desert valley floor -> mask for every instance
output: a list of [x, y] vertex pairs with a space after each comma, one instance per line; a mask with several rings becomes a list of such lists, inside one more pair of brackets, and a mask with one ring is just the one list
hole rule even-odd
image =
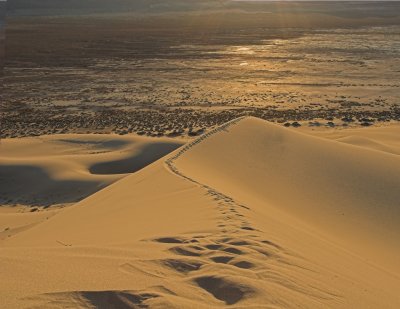
[[[12, 186], [1, 187], [0, 240], [0, 308], [214, 308], [400, 308], [400, 267], [399, 262], [400, 202], [400, 126], [396, 123], [367, 128], [335, 129], [289, 128], [252, 117], [243, 117], [231, 121], [191, 140], [141, 137], [133, 135], [64, 134], [1, 140], [0, 173]], [[15, 173], [22, 168], [26, 173]]]

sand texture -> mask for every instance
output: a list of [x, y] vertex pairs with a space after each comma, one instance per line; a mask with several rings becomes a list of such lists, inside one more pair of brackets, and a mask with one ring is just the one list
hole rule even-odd
[[[1, 189], [2, 197], [6, 191], [12, 201], [18, 192], [31, 202], [39, 187], [45, 189], [32, 205], [24, 201], [2, 203], [0, 241], [0, 308], [330, 308], [400, 308], [400, 246], [397, 238], [400, 231], [400, 149], [398, 125], [371, 128], [318, 130], [286, 128], [251, 116], [236, 119], [206, 133], [182, 146], [170, 139], [155, 139], [110, 135], [82, 135], [50, 136], [2, 141], [0, 177], [20, 177], [13, 186]], [[36, 212], [16, 211], [12, 208], [37, 207]], [[147, 152], [154, 154], [144, 163], [139, 155]], [[27, 151], [24, 156], [18, 147]], [[60, 208], [63, 203], [71, 206]]]

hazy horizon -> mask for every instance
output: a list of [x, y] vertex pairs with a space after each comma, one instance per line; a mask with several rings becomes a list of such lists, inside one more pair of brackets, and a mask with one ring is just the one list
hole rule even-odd
[[[266, 10], [278, 10], [282, 11], [291, 10], [295, 11], [304, 9], [300, 8], [292, 8], [297, 2], [315, 12], [329, 12], [333, 14], [346, 14], [345, 10], [356, 10], [360, 17], [364, 16], [369, 7], [375, 3], [394, 3], [398, 1], [394, 0], [385, 0], [367, 1], [363, 0], [345, 1], [324, 0], [314, 1], [300, 0], [296, 1], [286, 0], [208, 0], [201, 1], [189, 0], [79, 0], [71, 0], [67, 2], [60, 0], [10, 0], [8, 1], [0, 0], [3, 3], [7, 3], [8, 15], [68, 15], [120, 13], [149, 13], [186, 12], [194, 11], [205, 12], [215, 10], [241, 10], [253, 12], [255, 11], [260, 12]], [[345, 9], [335, 6], [339, 3], [347, 3]], [[380, 15], [379, 8], [376, 12], [368, 12], [369, 15], [373, 14]], [[385, 14], [392, 14], [396, 15], [396, 13], [386, 11]], [[360, 3], [365, 4], [364, 8], [359, 7]]]

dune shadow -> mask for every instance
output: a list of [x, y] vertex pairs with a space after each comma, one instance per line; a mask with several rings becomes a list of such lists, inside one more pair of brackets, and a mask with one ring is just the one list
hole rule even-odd
[[59, 142], [74, 144], [83, 145], [90, 145], [99, 147], [104, 148], [119, 148], [127, 145], [131, 142], [127, 141], [119, 140], [107, 140], [103, 141], [91, 140], [71, 139], [58, 139]]
[[[100, 190], [109, 184], [100, 180], [56, 179], [43, 168], [38, 166], [28, 165], [0, 165], [0, 204], [5, 205], [22, 205], [48, 207], [52, 205], [75, 203]], [[151, 145], [147, 145], [142, 148], [138, 154], [124, 159], [98, 163], [88, 167], [91, 174], [106, 175], [133, 173], [143, 168], [181, 146], [181, 143], [156, 143]], [[104, 147], [114, 147], [119, 146], [110, 140], [111, 144], [105, 141]], [[76, 142], [72, 140], [70, 142]]]
[[45, 169], [36, 166], [24, 165], [0, 165], [0, 204], [5, 205], [13, 205], [18, 204], [32, 206], [42, 206], [46, 207], [57, 204], [75, 203], [105, 187], [107, 185], [99, 181], [65, 180], [58, 180], [51, 177]]
[[97, 163], [89, 167], [90, 173], [95, 174], [105, 175], [112, 174], [119, 174], [132, 173], [137, 171], [143, 168], [157, 160], [163, 157], [181, 146], [181, 143], [156, 143], [144, 146], [139, 153], [127, 158], [122, 159], [118, 160]]

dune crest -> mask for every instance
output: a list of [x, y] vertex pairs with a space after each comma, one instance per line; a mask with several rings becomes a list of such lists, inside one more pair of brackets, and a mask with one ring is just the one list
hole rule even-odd
[[[240, 121], [239, 125], [222, 127], [218, 130], [222, 133], [213, 136], [200, 145], [195, 142], [189, 156], [183, 155], [174, 163], [177, 169], [201, 183], [206, 184], [222, 192], [243, 202], [259, 208], [260, 212], [281, 212], [298, 219], [342, 243], [348, 241], [350, 249], [354, 247], [370, 254], [382, 245], [381, 250], [392, 251], [386, 258], [392, 257], [391, 266], [399, 268], [397, 260], [399, 248], [395, 235], [399, 235], [400, 209], [397, 204], [400, 199], [400, 157], [391, 153], [373, 151], [309, 136], [254, 118], [247, 118]], [[383, 263], [386, 267], [390, 260], [382, 260]]]

